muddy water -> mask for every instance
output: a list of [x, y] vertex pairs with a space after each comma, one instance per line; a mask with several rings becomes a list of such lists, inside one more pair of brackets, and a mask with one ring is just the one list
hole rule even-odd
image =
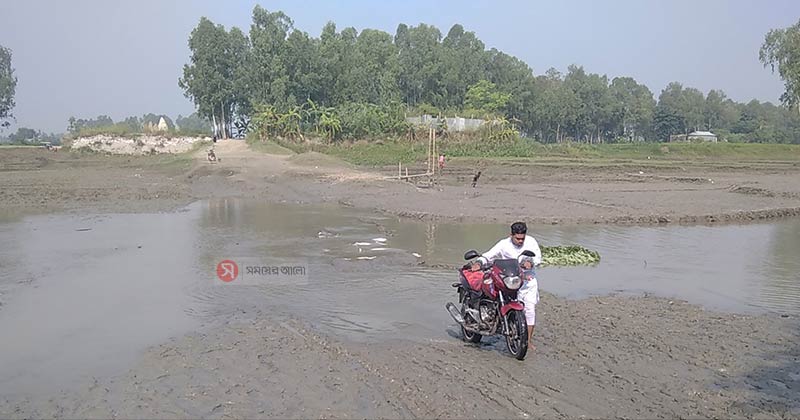
[[[800, 313], [800, 219], [787, 219], [778, 221], [744, 225], [635, 227], [623, 226], [531, 226], [529, 231], [542, 245], [562, 245], [579, 244], [598, 251], [601, 255], [601, 264], [591, 267], [545, 268], [538, 273], [540, 287], [552, 293], [575, 298], [616, 292], [647, 293], [683, 299], [713, 309], [737, 312], [761, 312]], [[415, 224], [401, 223], [394, 242], [409, 248], [422, 249], [426, 259], [435, 263], [453, 263], [469, 248], [485, 250], [490, 239], [507, 235], [508, 227], [503, 225]]]
[[[208, 308], [213, 319], [220, 311], [250, 313], [264, 307], [291, 311], [341, 332], [352, 332], [355, 339], [374, 336], [438, 338], [451, 322], [441, 310], [442, 302], [453, 298], [449, 284], [456, 279], [451, 271], [425, 267], [459, 264], [466, 248], [485, 249], [507, 233], [507, 226], [488, 224], [421, 223], [340, 208], [280, 206], [230, 200], [205, 204], [200, 223], [216, 232], [213, 240], [225, 242], [226, 255], [278, 261], [302, 254], [311, 277], [290, 287], [266, 282], [258, 293], [217, 288], [201, 291], [223, 302], [222, 296], [230, 293], [229, 304]], [[605, 226], [531, 226], [531, 232], [545, 245], [581, 244], [599, 251], [603, 261], [595, 267], [546, 268], [539, 271], [540, 286], [546, 291], [574, 298], [610, 293], [649, 293], [682, 299], [713, 309], [737, 312], [800, 312], [800, 259], [795, 258], [800, 245], [800, 220], [786, 220], [769, 223], [748, 225], [639, 227]], [[385, 244], [373, 239], [386, 237]]]
[[86, 380], [132, 362], [144, 347], [164, 340], [191, 327], [197, 323], [185, 310], [193, 303], [188, 293], [188, 286], [196, 276], [196, 259], [194, 246], [196, 234], [195, 215], [190, 212], [155, 215], [69, 216], [36, 216], [17, 223], [0, 225], [0, 240], [4, 245], [0, 253], [0, 291], [3, 304], [0, 308], [0, 394], [9, 395], [19, 392], [58, 390], [79, 379]]
[[[413, 339], [450, 339], [456, 332], [442, 305], [452, 298], [452, 271], [426, 267], [431, 264], [458, 264], [465, 249], [485, 249], [507, 232], [507, 226], [420, 223], [335, 207], [300, 207], [223, 199], [196, 203], [179, 213], [150, 215], [41, 216], [0, 224], [0, 242], [12, 245], [0, 249], [0, 339], [0, 395], [66, 389], [76, 382], [122, 372], [144, 348], [200, 326], [287, 312], [355, 340]], [[531, 226], [531, 232], [545, 245], [579, 243], [599, 251], [603, 260], [597, 267], [541, 269], [538, 275], [542, 289], [571, 298], [613, 292], [650, 293], [680, 298], [716, 309], [744, 312], [800, 312], [800, 219], [742, 226], [693, 227]], [[265, 266], [300, 265], [306, 269], [306, 276], [257, 279], [257, 283], [221, 282], [216, 274], [217, 264], [224, 259]]]

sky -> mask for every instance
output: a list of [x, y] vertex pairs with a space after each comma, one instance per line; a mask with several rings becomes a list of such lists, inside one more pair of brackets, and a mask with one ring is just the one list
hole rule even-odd
[[53, 132], [64, 132], [69, 117], [88, 118], [104, 114], [116, 120], [147, 113], [188, 116], [195, 108], [176, 84], [189, 57], [187, 39], [202, 15], [228, 28], [234, 25], [248, 32], [253, 8], [257, 3], [269, 11], [281, 10], [293, 19], [295, 27], [317, 37], [325, 23], [332, 20], [340, 30], [346, 27], [381, 29], [394, 35], [397, 25], [427, 23], [438, 27], [443, 35], [457, 22], [476, 34], [486, 45], [515, 56], [529, 64], [537, 76], [552, 67], [564, 72], [570, 64], [583, 65], [587, 71], [612, 77], [629, 76], [648, 86], [656, 97], [673, 80], [701, 90], [722, 89], [733, 99], [744, 103], [752, 99], [777, 103], [784, 84], [758, 61], [758, 51], [768, 30], [793, 25], [800, 19], [800, 2], [793, 0], [742, 1], [738, 0], [597, 0], [521, 1], [381, 0], [319, 1], [103, 0], [0, 0], [0, 44], [12, 50], [17, 84], [14, 128], [22, 126]]

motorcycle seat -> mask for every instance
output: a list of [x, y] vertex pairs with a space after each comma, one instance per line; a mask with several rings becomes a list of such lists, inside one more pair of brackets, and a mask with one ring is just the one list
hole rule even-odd
[[464, 277], [472, 290], [479, 291], [481, 290], [482, 285], [484, 277], [484, 273], [481, 271], [472, 271], [468, 269], [462, 269], [461, 272]]

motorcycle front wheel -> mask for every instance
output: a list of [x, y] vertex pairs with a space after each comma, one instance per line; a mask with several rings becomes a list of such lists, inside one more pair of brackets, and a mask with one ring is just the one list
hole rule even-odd
[[509, 352], [518, 360], [522, 360], [525, 358], [528, 348], [528, 335], [526, 319], [522, 311], [513, 310], [507, 314], [507, 318], [509, 329], [509, 333], [506, 337], [506, 341]]

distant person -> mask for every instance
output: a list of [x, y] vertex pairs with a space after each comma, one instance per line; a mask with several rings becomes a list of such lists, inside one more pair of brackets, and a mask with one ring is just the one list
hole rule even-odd
[[478, 171], [474, 177], [473, 178], [472, 183], [472, 187], [475, 188], [479, 179], [481, 175], [481, 171]]
[[445, 165], [445, 155], [444, 153], [439, 156], [438, 163], [440, 172], [444, 169]]

